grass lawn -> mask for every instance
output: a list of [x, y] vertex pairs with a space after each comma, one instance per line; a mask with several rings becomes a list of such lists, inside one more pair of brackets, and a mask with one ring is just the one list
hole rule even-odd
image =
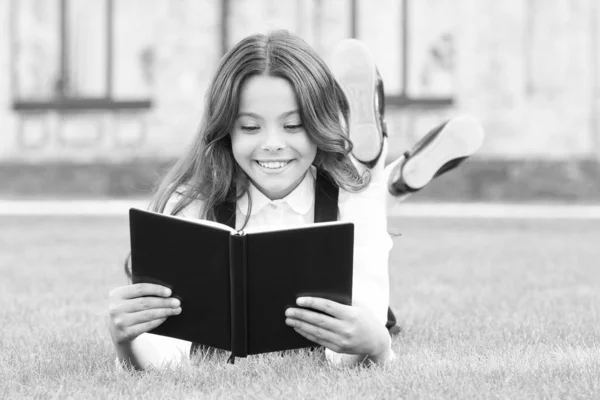
[[175, 370], [140, 372], [117, 371], [114, 367], [114, 353], [105, 325], [108, 290], [125, 282], [120, 265], [129, 242], [126, 217], [0, 217], [0, 398], [201, 398], [454, 398], [600, 398], [600, 223], [596, 221], [526, 221], [391, 219], [390, 230], [399, 232], [391, 258], [392, 305], [405, 330], [393, 340], [398, 362], [384, 367], [347, 369], [328, 366], [319, 351], [286, 355], [270, 354], [237, 360], [235, 365], [226, 364], [226, 354], [211, 354]]

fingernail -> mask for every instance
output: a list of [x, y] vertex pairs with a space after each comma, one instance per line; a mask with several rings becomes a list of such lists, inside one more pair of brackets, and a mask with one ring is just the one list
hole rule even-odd
[[167, 288], [164, 291], [164, 296], [167, 297], [171, 295], [171, 289]]
[[297, 299], [297, 304], [300, 305], [305, 305], [307, 303], [308, 299], [304, 297], [301, 297]]
[[176, 308], [174, 311], [175, 314], [180, 314], [182, 310], [181, 308]]
[[288, 318], [286, 318], [285, 323], [289, 326], [293, 326], [293, 320]]
[[291, 309], [286, 309], [285, 313], [286, 317], [292, 317], [294, 315], [294, 311]]
[[172, 299], [171, 302], [172, 307], [179, 307], [180, 305], [181, 304], [179, 299]]

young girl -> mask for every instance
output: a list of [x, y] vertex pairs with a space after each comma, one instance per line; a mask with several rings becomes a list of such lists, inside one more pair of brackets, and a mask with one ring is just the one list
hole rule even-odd
[[[382, 363], [393, 359], [390, 336], [386, 326], [389, 297], [388, 272], [388, 256], [392, 243], [387, 232], [385, 202], [387, 188], [381, 163], [368, 170], [350, 157], [352, 145], [347, 136], [348, 118], [348, 102], [342, 90], [323, 61], [303, 40], [285, 32], [275, 32], [268, 35], [254, 35], [243, 40], [227, 53], [222, 60], [207, 95], [202, 127], [193, 144], [160, 184], [151, 204], [151, 210], [185, 217], [217, 220], [220, 210], [228, 204], [234, 204], [235, 228], [293, 226], [313, 223], [315, 211], [315, 183], [318, 171], [339, 188], [338, 219], [355, 223], [353, 294], [352, 307], [321, 298], [298, 298], [296, 307], [289, 308], [281, 318], [301, 335], [326, 348], [326, 357], [331, 363], [349, 365], [367, 361]], [[119, 359], [139, 368], [157, 367], [189, 357], [193, 343], [147, 333], [172, 316], [186, 311], [166, 287], [150, 284], [135, 284], [116, 288], [110, 292], [109, 328]], [[306, 308], [322, 311], [328, 314], [311, 311]]]

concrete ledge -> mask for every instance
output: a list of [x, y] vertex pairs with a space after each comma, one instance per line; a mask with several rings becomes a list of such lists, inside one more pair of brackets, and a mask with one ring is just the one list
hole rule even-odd
[[100, 198], [147, 197], [157, 181], [168, 169], [171, 163], [151, 160], [142, 160], [133, 162], [116, 164], [102, 163], [83, 164], [75, 163], [20, 164], [16, 163], [0, 163], [0, 197], [5, 198], [42, 197], [57, 198]]
[[470, 159], [457, 169], [439, 178], [416, 195], [415, 200], [474, 201], [488, 201], [514, 202], [533, 201], [584, 202], [596, 203], [600, 202], [600, 162], [595, 160], [551, 161], [547, 160], [498, 160]]
[[[532, 201], [572, 203], [600, 203], [600, 163], [596, 161], [537, 161], [517, 160], [513, 161], [499, 160], [470, 159], [457, 169], [437, 179], [423, 190], [412, 196], [411, 203], [435, 201], [456, 202], [527, 202]], [[171, 163], [147, 160], [120, 164], [86, 164], [58, 163], [34, 165], [30, 164], [0, 164], [0, 198], [116, 198], [147, 197], [159, 177], [165, 173]]]
[[[390, 206], [388, 210], [388, 216], [392, 217], [413, 218], [457, 218], [480, 219], [530, 219], [573, 220], [600, 220], [600, 205], [530, 204], [478, 203], [423, 203], [399, 202]], [[130, 208], [147, 209], [148, 199], [131, 198], [128, 199], [43, 200], [0, 200], [0, 216], [126, 216]]]

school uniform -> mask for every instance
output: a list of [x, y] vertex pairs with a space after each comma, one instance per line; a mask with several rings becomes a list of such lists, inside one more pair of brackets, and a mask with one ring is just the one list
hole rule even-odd
[[[385, 182], [375, 175], [366, 189], [357, 193], [350, 193], [340, 188], [337, 204], [338, 208], [337, 220], [354, 223], [355, 228], [354, 237], [353, 296], [352, 305], [370, 309], [383, 326], [388, 322], [389, 288], [388, 259], [392, 245], [392, 241], [387, 231], [387, 218], [385, 206]], [[251, 183], [247, 193], [236, 202], [235, 209], [235, 228], [241, 229], [247, 216], [249, 203], [251, 199], [250, 217], [245, 228], [275, 228], [307, 225], [315, 222], [315, 189], [318, 171], [312, 166], [298, 187], [283, 199], [270, 200]], [[180, 212], [178, 216], [196, 219], [200, 214], [202, 204], [198, 202], [193, 202]], [[159, 350], [171, 340], [180, 342], [178, 347], [184, 351], [188, 344], [182, 345], [180, 340], [162, 337], [156, 341], [155, 347]], [[335, 365], [342, 362], [343, 356], [326, 348], [326, 358]], [[164, 212], [168, 214], [178, 200], [175, 196], [167, 205]], [[148, 336], [157, 337], [157, 335], [143, 334]], [[390, 346], [390, 355], [394, 356]]]

